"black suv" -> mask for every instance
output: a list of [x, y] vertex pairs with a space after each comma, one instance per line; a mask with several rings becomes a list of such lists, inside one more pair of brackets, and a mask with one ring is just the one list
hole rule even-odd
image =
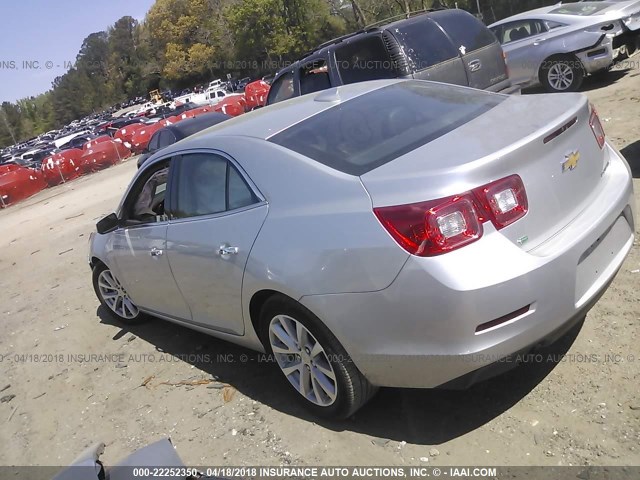
[[432, 11], [383, 25], [370, 28], [327, 42], [277, 74], [272, 84], [266, 104], [270, 105], [293, 97], [341, 85], [376, 79], [411, 78], [436, 81], [507, 93], [514, 91], [509, 80], [504, 54], [500, 44], [492, 32], [479, 20], [465, 10], [451, 9]]

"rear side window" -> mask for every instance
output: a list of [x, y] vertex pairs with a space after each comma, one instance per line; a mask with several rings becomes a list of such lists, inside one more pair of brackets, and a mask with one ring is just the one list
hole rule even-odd
[[519, 20], [521, 21], [516, 21], [505, 24], [498, 27], [497, 36], [501, 44], [504, 44], [528, 38], [535, 35], [538, 35], [547, 31], [546, 26], [540, 20]]
[[174, 134], [169, 130], [165, 130], [160, 132], [160, 137], [159, 139], [157, 148], [160, 149], [168, 146], [171, 145], [176, 142], [176, 138]]
[[444, 84], [414, 81], [401, 81], [360, 96], [328, 109], [273, 136], [268, 140], [306, 156], [332, 168], [351, 175], [362, 175], [428, 143], [452, 131], [479, 116], [502, 102], [506, 97], [479, 90], [455, 88]]
[[548, 20], [544, 22], [548, 30], [552, 30], [558, 28], [560, 28], [566, 26], [566, 24], [549, 20]]
[[179, 165], [177, 195], [177, 211], [173, 213], [178, 218], [194, 217], [219, 213], [244, 207], [258, 202], [259, 200], [232, 164], [224, 158], [218, 155], [205, 153], [196, 153], [183, 156]]
[[159, 147], [158, 148], [160, 133], [162, 132], [156, 132], [151, 138], [151, 139], [148, 144], [147, 150], [150, 152], [155, 152]]
[[371, 36], [360, 38], [341, 46], [335, 50], [335, 54], [338, 70], [343, 83], [348, 84], [377, 79], [389, 79], [397, 77], [395, 66], [389, 56], [380, 36]]
[[416, 71], [422, 70], [451, 59], [458, 57], [458, 52], [437, 24], [426, 17], [422, 17], [419, 21], [404, 24], [395, 29], [394, 34], [400, 43], [404, 45], [404, 52], [411, 60]]
[[267, 104], [272, 104], [292, 98], [294, 95], [294, 76], [292, 72], [287, 72], [278, 78], [271, 87], [268, 96]]
[[439, 24], [450, 37], [455, 47], [463, 54], [474, 51], [495, 43], [496, 39], [490, 30], [483, 24], [469, 13], [459, 10], [449, 10], [440, 12], [433, 12], [430, 17]]

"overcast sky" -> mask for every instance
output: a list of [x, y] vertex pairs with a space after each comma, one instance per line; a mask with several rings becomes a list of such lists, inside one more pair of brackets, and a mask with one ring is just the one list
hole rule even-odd
[[58, 1], [46, 0], [0, 0], [0, 18], [2, 22], [0, 29], [0, 101], [14, 101], [24, 97], [35, 96], [50, 89], [53, 79], [65, 73], [69, 64], [74, 62], [83, 41], [89, 34], [107, 29], [123, 16], [129, 15], [139, 20], [143, 20], [146, 13], [155, 0], [62, 0]]

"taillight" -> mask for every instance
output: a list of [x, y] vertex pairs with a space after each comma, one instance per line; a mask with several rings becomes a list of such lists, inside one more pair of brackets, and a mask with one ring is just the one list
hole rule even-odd
[[503, 228], [526, 215], [529, 207], [523, 183], [518, 175], [512, 175], [462, 194], [441, 199], [405, 205], [374, 208], [374, 212], [378, 219], [399, 245], [413, 255], [428, 257], [439, 255], [463, 247], [480, 239], [483, 234], [483, 223], [491, 221], [498, 230]]
[[508, 67], [507, 56], [506, 54], [503, 50], [502, 55], [502, 57], [504, 62], [505, 68], [505, 72], [508, 78], [509, 76], [510, 78], [509, 65]]
[[601, 149], [604, 147], [605, 141], [605, 133], [596, 110], [592, 104], [591, 106], [591, 112], [589, 122], [591, 128], [593, 132], [598, 144]]
[[518, 175], [512, 175], [473, 190], [474, 191], [484, 211], [489, 214], [489, 218], [498, 230], [511, 224], [525, 215], [528, 210], [528, 201], [523, 183], [521, 179]]

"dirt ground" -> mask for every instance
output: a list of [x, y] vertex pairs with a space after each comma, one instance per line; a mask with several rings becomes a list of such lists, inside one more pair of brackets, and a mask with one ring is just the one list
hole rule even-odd
[[[588, 316], [584, 326], [552, 347], [549, 353], [567, 353], [561, 363], [533, 361], [509, 373], [462, 392], [385, 389], [348, 422], [326, 422], [309, 417], [293, 400], [293, 394], [274, 366], [258, 361], [256, 354], [167, 322], [155, 321], [131, 328], [116, 324], [100, 308], [92, 290], [87, 258], [87, 241], [96, 221], [115, 207], [136, 168], [133, 160], [107, 170], [43, 192], [32, 199], [0, 212], [0, 387], [3, 400], [0, 404], [0, 465], [63, 465], [73, 460], [86, 446], [100, 440], [108, 444], [104, 459], [109, 465], [139, 447], [169, 435], [187, 465], [517, 465], [640, 465], [640, 250], [636, 244], [610, 289]], [[633, 168], [637, 195], [640, 188], [640, 69], [612, 72], [607, 76], [589, 81], [584, 89], [598, 109], [610, 139], [625, 154]], [[215, 378], [213, 383], [171, 385]]]

